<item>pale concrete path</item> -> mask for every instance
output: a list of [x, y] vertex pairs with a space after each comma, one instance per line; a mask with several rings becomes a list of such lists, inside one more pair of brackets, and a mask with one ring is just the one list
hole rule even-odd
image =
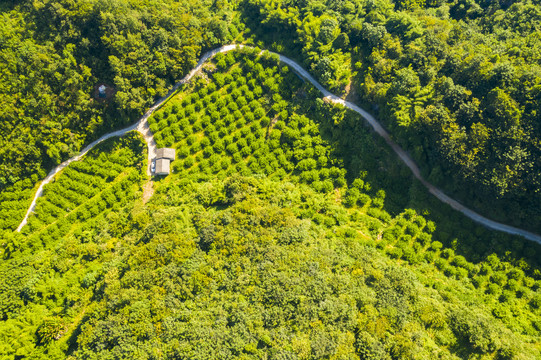
[[[323, 97], [334, 103], [340, 104], [361, 115], [373, 128], [376, 133], [382, 137], [414, 175], [428, 190], [432, 194], [441, 201], [476, 222], [490, 229], [521, 236], [531, 241], [541, 244], [541, 236], [528, 231], [507, 225], [488, 219], [468, 208], [446, 195], [442, 191], [431, 184], [422, 177], [419, 168], [406, 152], [393, 141], [389, 134], [377, 120], [364, 109], [333, 94], [327, 90], [300, 65], [290, 58], [273, 52], [268, 53], [277, 55], [281, 61], [290, 67], [297, 73], [308, 81], [322, 93]], [[150, 161], [155, 157], [156, 145], [147, 121], [151, 114], [183, 84], [189, 81], [201, 68], [206, 61], [218, 54], [245, 47], [252, 47], [241, 45], [226, 45], [208, 52], [203, 55], [196, 66], [181, 80], [175, 84], [168, 94], [156, 102], [137, 123], [127, 128], [107, 134], [87, 146], [77, 155], [56, 167], [42, 182], [23, 220], [17, 229], [18, 232], [26, 224], [29, 214], [34, 210], [36, 201], [43, 192], [43, 186], [51, 181], [56, 174], [73, 161], [77, 161], [93, 147], [102, 141], [114, 136], [121, 136], [132, 130], [136, 130], [142, 133], [148, 145], [148, 163], [147, 174], [150, 175]]]

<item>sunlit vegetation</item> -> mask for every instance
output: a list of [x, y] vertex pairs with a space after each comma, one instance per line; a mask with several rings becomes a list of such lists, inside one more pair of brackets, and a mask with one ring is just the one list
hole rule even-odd
[[5, 230], [15, 230], [23, 218], [30, 204], [38, 183], [39, 183], [37, 174], [30, 179], [20, 181], [8, 187], [1, 192], [0, 193], [0, 231]]
[[[84, 359], [127, 356], [149, 357], [159, 348], [164, 358], [186, 357], [215, 358], [222, 356], [255, 359], [270, 353], [307, 358], [346, 356], [373, 359], [431, 358], [435, 356], [452, 359], [482, 355], [488, 358], [535, 358], [539, 353], [537, 338], [539, 327], [539, 281], [494, 255], [481, 264], [473, 264], [431, 238], [436, 225], [409, 209], [395, 218], [381, 220], [365, 214], [367, 208], [349, 199], [347, 207], [337, 202], [334, 194], [323, 194], [306, 185], [238, 175], [221, 180], [203, 180], [191, 177], [160, 183], [152, 201], [143, 207], [131, 203], [113, 208], [108, 214], [79, 223], [83, 225], [63, 236], [62, 243], [48, 244], [35, 253], [28, 252], [2, 263], [2, 287], [2, 354], [31, 354], [37, 358], [65, 358], [65, 354]], [[359, 182], [348, 190], [354, 198]], [[32, 266], [16, 267], [24, 262]]]
[[[83, 223], [90, 219], [105, 215], [108, 211], [122, 207], [135, 200], [135, 193], [140, 185], [145, 146], [140, 136], [133, 132], [118, 140], [109, 140], [104, 144], [100, 145], [87, 154], [82, 161], [72, 163], [57, 176], [55, 181], [45, 186], [42, 197], [38, 199], [35, 210], [29, 217], [27, 225], [22, 229], [22, 234], [28, 237], [24, 244], [15, 244], [16, 248], [11, 248], [2, 255], [8, 258], [12, 256], [14, 251], [22, 251], [26, 248], [38, 249], [49, 243], [58, 241], [75, 227], [77, 223]], [[22, 221], [22, 216], [17, 221]]]
[[[194, 66], [201, 51], [215, 47], [226, 41], [233, 41], [238, 31], [232, 22], [231, 6], [210, 1], [175, 1], [143, 2], [132, 0], [87, 0], [83, 1], [57, 0], [25, 1], [0, 3], [0, 36], [2, 43], [0, 58], [0, 193], [9, 186], [37, 174], [41, 178], [55, 165], [68, 158], [101, 134], [133, 122], [157, 98], [166, 94], [169, 87]], [[97, 87], [105, 83], [113, 94], [105, 99], [97, 98]]]
[[284, 0], [245, 0], [240, 7], [250, 43], [294, 57], [327, 87], [336, 93], [347, 92], [352, 99], [374, 112], [402, 146], [407, 149], [421, 166], [426, 177], [471, 206], [496, 219], [531, 229], [535, 232], [541, 231], [541, 148], [540, 144], [541, 132], [541, 78], [539, 29], [541, 29], [540, 2], [536, 0], [515, 1], [455, 0], [443, 1], [333, 0], [293, 2]]
[[[170, 176], [153, 178], [154, 195], [144, 204], [141, 194], [147, 150], [139, 133], [109, 140], [63, 170], [46, 188], [22, 233], [12, 232], [22, 218], [43, 171], [29, 180], [10, 179], [0, 194], [0, 358], [10, 359], [389, 359], [537, 359], [541, 357], [541, 248], [533, 243], [480, 227], [432, 197], [386, 145], [358, 115], [322, 100], [318, 92], [270, 54], [238, 49], [216, 57], [148, 119], [158, 145], [177, 149]], [[143, 4], [131, 1], [125, 25], [144, 31], [140, 39], [111, 25], [121, 36], [100, 38], [112, 47], [115, 79], [119, 81], [119, 106], [127, 112], [145, 107], [152, 96], [162, 94], [167, 82], [185, 70], [202, 44], [209, 46], [238, 35], [306, 59], [306, 65], [328, 86], [338, 92], [347, 84], [349, 66], [356, 71], [353, 85], [367, 87], [364, 96], [380, 104], [380, 112], [399, 125], [388, 124], [396, 137], [403, 139], [409, 119], [414, 123], [421, 103], [434, 101], [424, 87], [437, 77], [425, 72], [414, 100], [388, 85], [403, 71], [406, 80], [425, 65], [414, 62], [400, 70], [404, 54], [424, 54], [419, 48], [430, 43], [414, 20], [432, 22], [434, 17], [483, 18], [473, 2], [442, 3], [365, 1], [289, 2], [243, 1], [242, 15], [250, 14], [270, 36], [251, 34], [253, 23], [239, 35], [234, 26], [227, 27], [227, 3], [218, 1], [209, 6], [221, 16], [206, 25], [214, 31], [206, 34], [191, 17], [175, 13], [175, 20], [167, 23], [169, 1], [158, 12], [138, 13]], [[202, 43], [176, 43], [159, 29], [179, 26], [204, 39]], [[168, 61], [143, 50], [157, 38], [180, 46], [186, 53], [166, 52]], [[90, 0], [80, 4], [103, 4], [100, 20], [125, 9]], [[183, 65], [168, 72], [144, 73], [145, 65], [167, 70], [179, 56]], [[62, 16], [63, 0], [56, 7], [45, 1], [32, 4]], [[287, 41], [273, 43], [273, 29], [294, 33]], [[122, 51], [124, 35], [140, 53]], [[490, 95], [496, 102], [507, 99], [497, 90]], [[509, 13], [489, 16], [510, 22]], [[380, 58], [375, 55], [383, 45], [388, 51]], [[447, 173], [431, 174], [431, 181]], [[375, 84], [368, 82], [371, 71]]]
[[199, 78], [191, 88], [178, 94], [149, 120], [158, 147], [173, 147], [177, 149], [178, 159], [173, 164], [173, 171], [183, 176], [212, 175], [222, 178], [236, 174], [246, 176], [259, 174], [278, 180], [283, 179], [308, 184], [321, 192], [331, 192], [346, 185], [345, 171], [339, 158], [333, 156], [330, 143], [320, 137], [318, 125], [306, 115], [303, 108], [291, 99], [301, 96], [299, 92], [314, 90], [299, 89], [303, 82], [286, 67], [282, 67], [271, 55], [257, 56], [258, 50], [244, 50], [217, 55], [211, 68], [215, 69], [210, 78]]
[[[531, 317], [532, 311], [537, 314], [540, 279], [535, 256], [537, 248], [509, 238], [465, 223], [463, 218], [446, 209], [439, 209], [438, 201], [428, 198], [402, 167], [390, 163], [398, 161], [391, 154], [378, 148], [372, 135], [357, 123], [359, 119], [355, 115], [315, 99], [316, 93], [277, 64], [267, 63], [266, 75], [283, 74], [269, 81], [278, 84], [300, 84], [302, 88], [280, 93], [279, 88], [262, 87], [262, 93], [252, 95], [249, 87], [244, 87], [248, 92], [238, 91], [236, 78], [240, 84], [249, 83], [254, 76], [246, 70], [269, 59], [247, 56], [247, 50], [217, 57], [205, 73], [211, 75], [198, 79], [194, 85], [178, 94], [151, 120], [159, 145], [176, 147], [180, 158], [173, 164], [179, 178], [226, 178], [234, 174], [250, 175], [262, 174], [272, 179], [308, 184], [317, 191], [331, 195], [339, 189], [342, 205], [349, 209], [349, 218], [356, 222], [356, 227], [343, 231], [344, 236], [361, 233], [376, 239], [371, 244], [391, 258], [415, 267], [424, 283], [447, 295], [452, 294], [464, 302], [474, 292], [477, 306], [489, 311], [479, 319], [453, 319], [464, 324], [453, 328], [455, 332], [470, 331], [470, 336], [479, 329], [470, 321], [485, 323], [492, 316], [513, 330], [534, 337], [539, 331], [539, 322]], [[311, 208], [299, 213], [301, 217], [310, 219], [313, 223], [331, 227], [344, 224], [348, 216], [343, 207], [320, 208], [315, 200]], [[235, 108], [244, 95], [254, 100], [237, 117], [222, 109]], [[407, 203], [441, 221], [441, 229], [414, 210], [401, 211]], [[475, 351], [490, 352], [499, 345], [481, 345], [485, 339], [468, 343]], [[199, 200], [209, 204], [220, 199], [220, 195], [211, 193]], [[259, 83], [268, 83], [264, 75], [256, 78]], [[469, 232], [456, 232], [458, 227], [469, 228]], [[455, 281], [461, 284], [454, 288], [448, 284]], [[349, 187], [343, 181], [343, 175], [349, 180]], [[392, 204], [387, 204], [385, 189]], [[202, 98], [204, 106], [196, 105]], [[387, 210], [398, 215], [395, 219]], [[404, 192], [409, 186], [410, 194]]]

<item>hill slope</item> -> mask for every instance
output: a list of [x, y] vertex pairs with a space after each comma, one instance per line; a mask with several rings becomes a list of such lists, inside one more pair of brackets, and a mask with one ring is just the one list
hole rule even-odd
[[[144, 205], [140, 197], [145, 149], [137, 136], [107, 142], [48, 186], [34, 216], [18, 237], [9, 231], [3, 233], [4, 259], [0, 265], [1, 295], [0, 354], [7, 357], [106, 359], [111, 358], [288, 358], [435, 359], [475, 358], [532, 359], [539, 357], [541, 279], [534, 245], [480, 228], [433, 201], [381, 141], [374, 137], [353, 113], [315, 99], [315, 91], [270, 57], [259, 57], [247, 51], [221, 55], [150, 118], [159, 145], [176, 146], [178, 156], [171, 175], [154, 183], [156, 194]], [[68, 207], [71, 179], [83, 177], [89, 192]]]

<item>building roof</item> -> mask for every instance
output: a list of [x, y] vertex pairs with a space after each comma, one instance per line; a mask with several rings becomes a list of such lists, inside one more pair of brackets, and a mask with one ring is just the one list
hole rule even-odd
[[164, 159], [175, 160], [175, 149], [171, 148], [161, 148], [156, 150], [156, 158], [159, 159]]
[[168, 175], [170, 172], [170, 160], [168, 159], [157, 159], [156, 162], [155, 174], [158, 175]]

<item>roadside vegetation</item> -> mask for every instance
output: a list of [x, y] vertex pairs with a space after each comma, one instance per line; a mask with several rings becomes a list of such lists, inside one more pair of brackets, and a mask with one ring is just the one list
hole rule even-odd
[[332, 92], [345, 94], [375, 114], [404, 149], [408, 150], [421, 167], [425, 177], [468, 205], [489, 217], [537, 232], [541, 232], [541, 114], [541, 76], [540, 55], [541, 3], [537, 0], [515, 1], [453, 1], [328, 0], [318, 1], [246, 0], [240, 7], [247, 41], [267, 49], [283, 53], [296, 59], [314, 74]]
[[0, 231], [5, 230], [13, 231], [18, 227], [32, 201], [32, 198], [36, 191], [40, 181], [37, 174], [29, 179], [19, 181], [0, 192]]

